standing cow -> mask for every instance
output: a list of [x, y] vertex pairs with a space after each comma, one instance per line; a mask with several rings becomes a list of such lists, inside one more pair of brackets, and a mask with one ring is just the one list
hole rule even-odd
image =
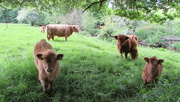
[[78, 25], [74, 25], [60, 24], [48, 24], [47, 26], [46, 24], [44, 28], [43, 26], [45, 25], [41, 26], [40, 27], [41, 31], [44, 32], [46, 28], [47, 30], [47, 39], [50, 40], [50, 39], [54, 40], [54, 36], [63, 37], [65, 37], [66, 42], [67, 40], [67, 38], [71, 35], [72, 35], [73, 32], [78, 32], [79, 30], [79, 26]]
[[137, 46], [138, 44], [136, 40], [134, 39], [132, 39], [125, 35], [120, 35], [122, 34], [116, 36], [112, 36], [117, 40], [117, 47], [121, 55], [124, 53], [125, 53], [125, 57], [127, 58], [128, 53], [130, 53], [131, 59], [136, 59], [138, 57], [138, 53]]
[[144, 85], [156, 83], [157, 82], [159, 77], [160, 77], [161, 74], [163, 69], [163, 65], [161, 64], [165, 61], [162, 59], [157, 59], [156, 56], [154, 56], [149, 58], [145, 57], [144, 59], [146, 62], [146, 64], [143, 70], [142, 77]]
[[60, 68], [58, 60], [62, 60], [63, 54], [55, 54], [57, 53], [53, 50], [52, 46], [43, 39], [37, 43], [34, 48], [34, 62], [38, 70], [39, 75], [38, 76], [39, 79], [43, 88], [43, 91], [49, 94], [54, 94], [54, 82], [56, 77], [57, 77], [59, 70], [59, 66]]

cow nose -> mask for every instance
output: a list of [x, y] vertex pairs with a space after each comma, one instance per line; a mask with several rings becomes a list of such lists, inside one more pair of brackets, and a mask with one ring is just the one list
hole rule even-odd
[[52, 69], [47, 69], [47, 72], [52, 72]]

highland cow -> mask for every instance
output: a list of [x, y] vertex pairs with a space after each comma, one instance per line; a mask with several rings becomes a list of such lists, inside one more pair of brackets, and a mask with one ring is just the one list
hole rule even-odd
[[74, 25], [60, 24], [48, 24], [47, 26], [46, 24], [44, 28], [43, 26], [39, 27], [43, 30], [40, 31], [45, 32], [45, 29], [47, 29], [47, 39], [50, 40], [50, 39], [54, 40], [54, 36], [63, 37], [65, 37], [66, 42], [67, 40], [67, 38], [71, 35], [72, 35], [73, 32], [78, 32], [79, 30], [79, 26], [78, 25]]
[[34, 62], [36, 67], [37, 67], [39, 75], [38, 76], [39, 81], [40, 81], [43, 88], [43, 91], [46, 93], [50, 94], [54, 94], [54, 82], [56, 77], [58, 76], [59, 68], [60, 67], [59, 64], [58, 60], [62, 60], [63, 54], [55, 54], [57, 53], [53, 50], [52, 46], [43, 39], [37, 43], [34, 48]]
[[142, 77], [144, 85], [151, 84], [151, 86], [158, 81], [158, 77], [159, 78], [161, 74], [163, 69], [163, 65], [161, 64], [165, 61], [162, 59], [157, 59], [156, 56], [154, 56], [149, 58], [145, 57], [144, 59], [146, 62], [146, 64], [143, 70]]
[[118, 40], [117, 45], [118, 50], [122, 56], [123, 53], [125, 53], [125, 58], [127, 58], [128, 53], [130, 53], [131, 59], [136, 59], [138, 57], [138, 53], [137, 46], [138, 44], [136, 40], [134, 39], [130, 39], [128, 36], [124, 35], [120, 35], [122, 34], [116, 36], [112, 36], [117, 40]]

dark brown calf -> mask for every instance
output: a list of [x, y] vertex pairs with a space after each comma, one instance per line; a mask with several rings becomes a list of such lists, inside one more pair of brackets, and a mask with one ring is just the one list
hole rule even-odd
[[112, 36], [117, 40], [118, 40], [117, 45], [117, 47], [121, 55], [124, 53], [125, 53], [125, 57], [127, 58], [128, 53], [130, 53], [131, 59], [136, 59], [138, 57], [138, 53], [137, 46], [138, 44], [136, 40], [134, 39], [130, 39], [128, 36], [124, 35], [120, 35], [122, 34], [116, 36]]

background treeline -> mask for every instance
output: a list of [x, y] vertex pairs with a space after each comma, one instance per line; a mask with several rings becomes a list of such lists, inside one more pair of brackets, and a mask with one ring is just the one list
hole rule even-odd
[[[88, 12], [82, 13], [82, 10], [78, 9], [74, 9], [73, 11], [66, 13], [63, 10], [58, 12], [49, 11], [45, 12], [39, 11], [35, 9], [29, 8], [19, 8], [7, 10], [2, 8], [0, 8], [0, 22], [3, 23], [22, 23], [29, 24], [33, 26], [41, 24], [48, 24], [52, 23], [57, 24], [68, 24], [79, 25], [81, 30], [80, 34], [88, 36], [95, 36], [101, 39], [112, 42], [112, 40], [107, 33], [107, 31], [111, 32], [112, 35], [123, 34], [130, 34], [137, 35], [141, 44], [145, 45], [146, 46], [159, 47], [178, 50], [180, 49], [180, 42], [174, 41], [167, 41], [163, 39], [165, 38], [180, 38], [180, 33], [179, 35], [180, 29], [180, 19], [176, 19], [172, 21], [167, 21], [163, 24], [159, 24], [145, 21], [133, 21], [126, 18], [113, 15], [111, 15], [111, 10], [102, 10], [98, 12]], [[97, 25], [103, 26], [103, 29], [99, 29]]]

